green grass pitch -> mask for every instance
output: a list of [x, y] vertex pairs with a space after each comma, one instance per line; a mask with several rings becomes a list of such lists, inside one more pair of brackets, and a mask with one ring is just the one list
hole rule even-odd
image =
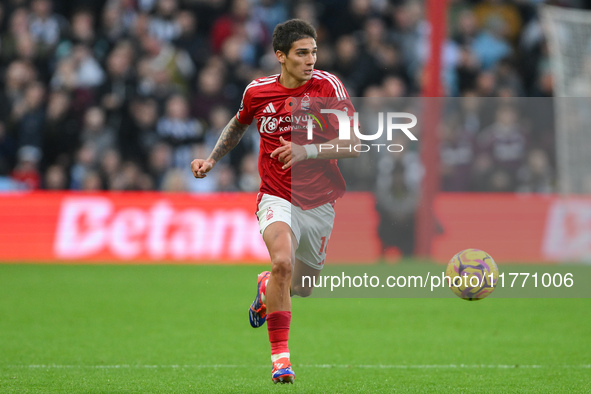
[[269, 377], [271, 369], [266, 328], [253, 329], [248, 325], [247, 309], [254, 296], [256, 275], [262, 270], [260, 266], [90, 265], [0, 265], [0, 392], [83, 393], [286, 392], [591, 392], [591, 299], [509, 299], [493, 298], [470, 303], [459, 299], [294, 299], [290, 347], [296, 378], [295, 385], [274, 385]]

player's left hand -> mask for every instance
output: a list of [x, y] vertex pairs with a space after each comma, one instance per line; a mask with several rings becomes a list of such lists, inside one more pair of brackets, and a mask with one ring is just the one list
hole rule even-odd
[[307, 156], [305, 148], [300, 145], [291, 142], [286, 140], [282, 137], [280, 137], [280, 142], [281, 146], [274, 150], [271, 154], [272, 158], [277, 158], [279, 162], [284, 163], [282, 169], [286, 169], [291, 167], [294, 164], [299, 161], [305, 160]]

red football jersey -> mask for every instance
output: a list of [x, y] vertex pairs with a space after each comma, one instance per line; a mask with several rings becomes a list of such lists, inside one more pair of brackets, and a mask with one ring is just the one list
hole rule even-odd
[[[259, 171], [261, 181], [260, 192], [283, 198], [304, 209], [311, 209], [335, 200], [345, 193], [345, 183], [335, 160], [317, 159], [300, 161], [287, 170], [281, 169], [284, 164], [269, 155], [280, 146], [280, 136], [287, 140], [302, 145], [313, 143], [322, 143], [338, 137], [338, 120], [335, 115], [321, 114], [320, 109], [333, 109], [347, 112], [349, 119], [353, 118], [354, 108], [342, 83], [335, 75], [319, 70], [314, 70], [312, 78], [300, 87], [292, 89], [286, 88], [279, 83], [279, 74], [254, 80], [246, 87], [241, 105], [236, 117], [240, 123], [249, 124], [256, 118], [260, 136]], [[312, 114], [315, 121], [312, 141], [307, 139], [306, 121]]]

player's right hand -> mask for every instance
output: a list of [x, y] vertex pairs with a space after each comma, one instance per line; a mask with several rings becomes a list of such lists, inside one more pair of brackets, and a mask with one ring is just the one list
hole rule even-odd
[[191, 162], [191, 169], [195, 178], [205, 178], [207, 173], [212, 169], [215, 163], [212, 160], [196, 159]]

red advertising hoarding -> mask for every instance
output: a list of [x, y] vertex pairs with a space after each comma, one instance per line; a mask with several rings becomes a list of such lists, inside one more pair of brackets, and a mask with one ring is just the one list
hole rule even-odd
[[[268, 261], [268, 253], [261, 236], [255, 214], [256, 194], [243, 193], [217, 194], [107, 193], [94, 194], [77, 193], [40, 193], [0, 194], [0, 262], [127, 262], [232, 263]], [[337, 202], [337, 228], [330, 239], [331, 261], [361, 263], [376, 260], [378, 251], [375, 235], [376, 219], [372, 194], [351, 195]], [[354, 228], [346, 223], [356, 223]]]
[[468, 248], [476, 248], [484, 250], [491, 254], [496, 261], [503, 262], [537, 263], [544, 262], [591, 262], [591, 198], [564, 198], [553, 196], [530, 194], [526, 195], [512, 194], [482, 194], [478, 193], [462, 194], [440, 194], [435, 202], [435, 216], [438, 223], [438, 232], [432, 246], [432, 257], [438, 261], [447, 261], [458, 251]]
[[[260, 235], [254, 210], [257, 195], [248, 193], [214, 194], [108, 193], [39, 193], [0, 193], [0, 262], [197, 263], [263, 263], [268, 261], [268, 253]], [[591, 198], [561, 198], [553, 196], [504, 194], [441, 194], [436, 198], [434, 213], [438, 230], [431, 248], [432, 259], [445, 263], [458, 251], [468, 248], [479, 248], [488, 252], [499, 262], [528, 262], [591, 261]], [[379, 219], [375, 209], [375, 199], [372, 193], [349, 193], [337, 202], [335, 226], [329, 243], [327, 263], [373, 263], [379, 260], [380, 246], [377, 229]]]

